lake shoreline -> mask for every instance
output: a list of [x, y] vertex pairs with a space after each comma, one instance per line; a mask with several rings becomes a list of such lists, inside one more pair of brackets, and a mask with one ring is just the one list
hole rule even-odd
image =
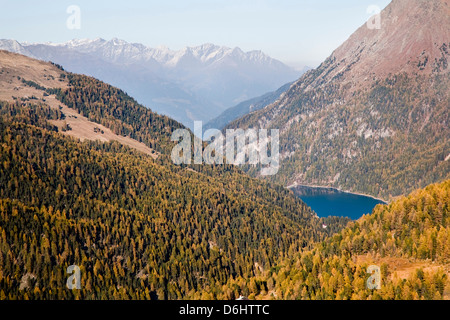
[[357, 195], [366, 197], [383, 202], [385, 205], [389, 205], [389, 201], [369, 195], [361, 193], [344, 190], [334, 187], [325, 186], [313, 185], [298, 184], [294, 184], [292, 185], [285, 187], [290, 190], [297, 187], [318, 188], [316, 189], [329, 189], [340, 192], [344, 193]]

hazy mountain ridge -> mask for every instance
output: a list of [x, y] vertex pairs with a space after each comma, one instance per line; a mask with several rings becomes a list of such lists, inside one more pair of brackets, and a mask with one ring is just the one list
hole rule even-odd
[[230, 48], [207, 44], [195, 47], [187, 47], [181, 50], [175, 51], [163, 47], [150, 48], [141, 44], [131, 43], [115, 38], [109, 41], [100, 38], [93, 40], [74, 40], [60, 44], [49, 43], [41, 44], [21, 44], [13, 40], [0, 40], [0, 48], [60, 64], [70, 71], [90, 75], [117, 86], [131, 94], [142, 103], [156, 111], [167, 115], [191, 127], [193, 120], [201, 120], [205, 122], [213, 118], [229, 107], [246, 100], [274, 90], [287, 82], [297, 79], [301, 73], [266, 55], [260, 51], [243, 52], [240, 48]]
[[213, 129], [217, 129], [222, 130], [226, 125], [235, 120], [247, 114], [261, 109], [276, 101], [283, 94], [289, 89], [292, 83], [288, 83], [276, 91], [268, 93], [258, 97], [242, 102], [234, 107], [225, 110], [222, 114], [206, 123], [203, 128], [204, 130]]

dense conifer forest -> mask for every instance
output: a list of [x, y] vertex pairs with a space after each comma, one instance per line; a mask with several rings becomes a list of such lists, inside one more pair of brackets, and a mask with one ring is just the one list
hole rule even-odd
[[[323, 239], [331, 232], [322, 228], [324, 222], [337, 229], [345, 225], [347, 219], [320, 219], [290, 191], [249, 177], [233, 166], [201, 166], [189, 168], [175, 166], [167, 161], [157, 161], [146, 155], [115, 142], [104, 143], [89, 141], [83, 142], [63, 135], [47, 121], [64, 117], [58, 111], [41, 105], [5, 102], [0, 104], [0, 157], [1, 239], [0, 268], [1, 297], [9, 299], [77, 298], [84, 299], [149, 299], [179, 299], [187, 297], [215, 298], [223, 297], [222, 286], [231, 279], [245, 279], [243, 284], [261, 270], [269, 269], [280, 257], [291, 255]], [[83, 289], [71, 292], [65, 286], [67, 278], [66, 270], [69, 265], [79, 265], [81, 269]], [[168, 141], [154, 133], [142, 134], [142, 141]], [[234, 288], [228, 294], [228, 298], [236, 297], [242, 289]], [[125, 127], [124, 122], [113, 117], [111, 122]], [[111, 88], [105, 87], [111, 99], [115, 99]], [[171, 127], [169, 122], [160, 125]], [[95, 93], [90, 99], [97, 99]]]

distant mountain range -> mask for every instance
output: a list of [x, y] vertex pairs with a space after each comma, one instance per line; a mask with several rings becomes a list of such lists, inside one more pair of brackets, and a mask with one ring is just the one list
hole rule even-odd
[[327, 186], [355, 192], [360, 192], [389, 199], [435, 182], [450, 178], [450, 89], [450, 6], [448, 1], [438, 0], [394, 0], [380, 13], [381, 29], [373, 29], [364, 24], [325, 61], [316, 69], [308, 72], [292, 85], [286, 93], [274, 103], [233, 122], [226, 128], [240, 128], [255, 127], [280, 130], [280, 152], [282, 160], [279, 174], [270, 178], [279, 183]]
[[243, 52], [240, 48], [230, 48], [207, 44], [196, 47], [187, 47], [178, 51], [173, 51], [165, 47], [151, 48], [135, 43], [131, 43], [115, 38], [109, 41], [100, 38], [93, 40], [73, 40], [62, 44], [48, 43], [20, 43], [14, 40], [0, 40], [0, 49], [22, 54], [30, 57], [61, 64], [66, 70], [92, 76], [123, 89], [152, 110], [169, 116], [191, 128], [193, 119], [206, 122], [219, 115], [227, 109], [241, 102], [272, 91], [289, 82], [296, 80], [302, 73], [258, 51]]

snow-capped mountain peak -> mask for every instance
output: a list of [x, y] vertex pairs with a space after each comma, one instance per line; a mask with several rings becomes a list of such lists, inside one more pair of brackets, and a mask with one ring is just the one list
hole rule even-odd
[[54, 44], [52, 45], [58, 46], [62, 46], [72, 48], [74, 48], [86, 46], [90, 46], [95, 43], [103, 43], [107, 41], [101, 38], [97, 38], [93, 40], [91, 39], [74, 39], [64, 43]]
[[0, 39], [0, 49], [21, 54], [24, 55], [34, 58], [36, 58], [33, 54], [26, 49], [22, 44], [15, 40], [4, 39]]

